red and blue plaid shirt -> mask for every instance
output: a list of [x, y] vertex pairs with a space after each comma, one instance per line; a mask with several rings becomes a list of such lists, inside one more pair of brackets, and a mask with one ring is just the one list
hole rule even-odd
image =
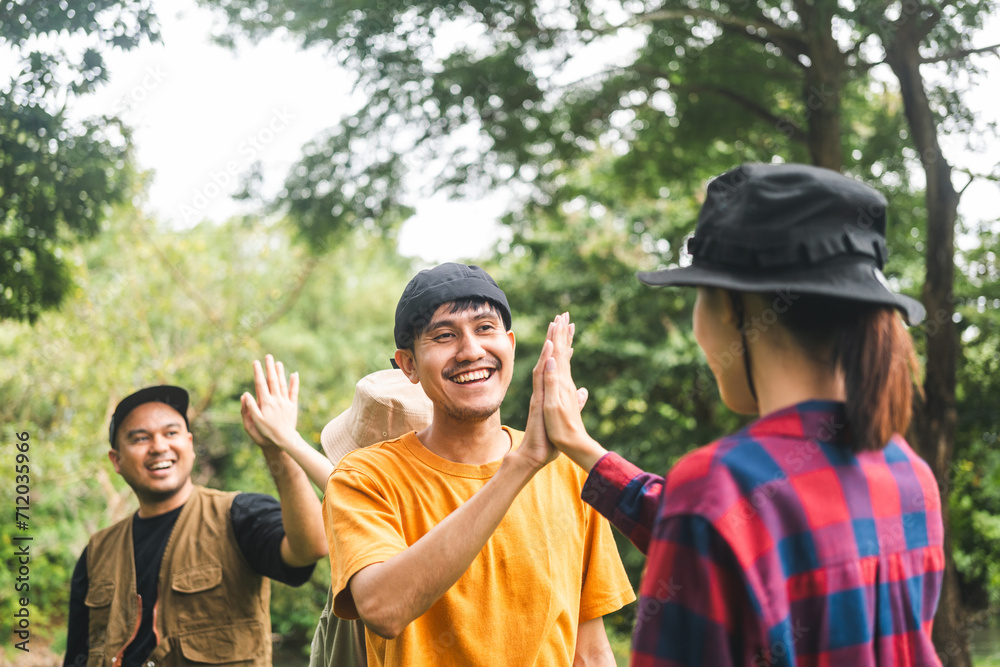
[[630, 538], [648, 557], [640, 592], [631, 658], [634, 667], [665, 666], [789, 665], [808, 666], [941, 665], [931, 642], [931, 626], [939, 597], [944, 566], [941, 500], [931, 470], [898, 435], [882, 450], [854, 455], [843, 444], [846, 430], [842, 403], [810, 401], [772, 413], [734, 434], [688, 454], [663, 478], [643, 472], [614, 453], [607, 454], [593, 467], [582, 496]]

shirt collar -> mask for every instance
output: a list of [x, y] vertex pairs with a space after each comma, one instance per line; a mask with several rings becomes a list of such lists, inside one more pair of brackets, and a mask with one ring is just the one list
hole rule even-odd
[[768, 436], [782, 436], [836, 443], [844, 441], [847, 430], [847, 421], [843, 402], [824, 400], [810, 400], [775, 411], [764, 416], [747, 426], [744, 430], [753, 437]]

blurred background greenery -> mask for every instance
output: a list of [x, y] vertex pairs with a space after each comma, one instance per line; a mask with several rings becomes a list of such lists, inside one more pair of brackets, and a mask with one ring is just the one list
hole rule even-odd
[[[163, 381], [190, 388], [199, 483], [223, 489], [274, 492], [261, 458], [240, 427], [238, 396], [252, 387], [250, 362], [269, 352], [301, 374], [300, 431], [315, 443], [325, 422], [349, 406], [357, 378], [386, 366], [392, 354], [392, 314], [405, 281], [424, 263], [398, 254], [398, 228], [410, 213], [401, 185], [414, 154], [438, 166], [438, 186], [445, 192], [510, 185], [513, 199], [495, 250], [470, 259], [491, 271], [511, 299], [520, 362], [503, 410], [505, 423], [523, 428], [530, 391], [529, 372], [551, 316], [569, 309], [578, 325], [573, 373], [591, 392], [585, 419], [595, 437], [648, 470], [664, 472], [683, 454], [742, 423], [724, 408], [691, 332], [691, 293], [642, 287], [634, 272], [682, 262], [706, 178], [742, 161], [784, 159], [826, 164], [872, 183], [890, 197], [889, 280], [915, 297], [927, 296], [928, 257], [944, 249], [955, 266], [948, 311], [932, 311], [927, 325], [912, 330], [922, 355], [948, 331], [955, 335], [955, 421], [946, 458], [934, 462], [948, 510], [961, 620], [945, 641], [971, 643], [978, 665], [999, 664], [1000, 557], [1000, 273], [997, 218], [952, 221], [959, 242], [953, 249], [927, 237], [937, 223], [924, 184], [946, 160], [937, 152], [929, 159], [905, 84], [893, 81], [883, 59], [899, 47], [893, 37], [918, 23], [928, 27], [911, 59], [943, 54], [937, 77], [916, 87], [929, 91], [932, 133], [992, 144], [995, 128], [979, 125], [963, 104], [962, 85], [978, 72], [971, 40], [996, 3], [960, 3], [931, 21], [936, 5], [840, 6], [836, 3], [635, 3], [619, 8], [578, 0], [557, 8], [524, 1], [468, 3], [414, 2], [408, 10], [360, 0], [331, 11], [326, 4], [204, 0], [228, 18], [219, 37], [286, 31], [307, 44], [325, 44], [354, 70], [371, 103], [305, 151], [281, 194], [251, 215], [179, 229], [143, 213], [149, 175], [136, 172], [128, 129], [109, 117], [78, 125], [65, 119], [64, 105], [107, 79], [100, 52], [158, 38], [150, 2], [126, 0], [100, 3], [65, 2], [38, 12], [26, 1], [0, 5], [0, 42], [22, 56], [23, 71], [0, 91], [0, 406], [4, 469], [10, 471], [15, 431], [31, 434], [31, 651], [63, 651], [70, 573], [89, 535], [134, 511], [131, 493], [106, 460], [106, 422], [117, 400], [138, 387]], [[311, 582], [298, 590], [274, 585], [271, 620], [280, 655], [291, 665], [303, 658], [328, 586], [329, 570], [323, 562]], [[554, 80], [545, 59], [591, 47], [615, 28], [638, 35], [633, 59], [571, 84]], [[24, 659], [6, 642], [17, 601], [13, 594], [13, 516], [0, 523], [0, 661]], [[443, 55], [427, 41], [447, 22], [490, 28], [478, 49], [460, 48]], [[76, 62], [59, 49], [45, 51], [33, 37], [62, 32], [93, 37]], [[623, 665], [634, 616], [630, 606], [606, 623]], [[641, 577], [643, 557], [622, 539], [619, 545], [633, 584]], [[484, 141], [457, 144], [448, 137], [470, 124]], [[0, 505], [13, 508], [14, 485], [0, 482]], [[998, 174], [969, 172], [968, 178], [994, 180]], [[821, 46], [833, 44], [837, 55], [824, 59]]]

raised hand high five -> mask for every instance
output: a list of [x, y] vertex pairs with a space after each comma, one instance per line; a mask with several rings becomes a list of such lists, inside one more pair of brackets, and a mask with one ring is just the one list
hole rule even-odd
[[536, 393], [540, 383], [543, 388], [543, 408], [546, 432], [550, 443], [588, 472], [607, 451], [588, 435], [582, 420], [581, 409], [587, 398], [587, 389], [577, 389], [572, 378], [570, 361], [573, 349], [572, 344], [575, 327], [570, 321], [568, 312], [555, 317], [549, 327], [546, 343], [533, 373], [533, 380]]
[[256, 399], [248, 392], [241, 395], [241, 413], [245, 430], [254, 442], [262, 447], [272, 445], [286, 449], [288, 445], [296, 439], [297, 405], [299, 384], [297, 373], [293, 373], [287, 382], [283, 365], [280, 361], [276, 363], [271, 355], [265, 355], [266, 372], [258, 360], [253, 361]]

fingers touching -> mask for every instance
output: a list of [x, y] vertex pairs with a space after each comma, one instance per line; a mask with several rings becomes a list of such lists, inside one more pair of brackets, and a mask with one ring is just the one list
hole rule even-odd
[[287, 380], [283, 363], [275, 361], [272, 355], [268, 354], [265, 358], [264, 366], [257, 360], [253, 360], [255, 390], [258, 401], [263, 402], [266, 397], [279, 397], [286, 398], [293, 402], [297, 402], [299, 386], [298, 372], [293, 372]]
[[246, 431], [260, 444], [255, 435], [260, 434], [263, 439], [271, 441], [287, 439], [295, 429], [299, 386], [299, 378], [296, 372], [286, 379], [284, 364], [275, 361], [272, 355], [266, 355], [263, 363], [253, 360], [255, 397], [246, 392], [241, 398], [241, 410]]

